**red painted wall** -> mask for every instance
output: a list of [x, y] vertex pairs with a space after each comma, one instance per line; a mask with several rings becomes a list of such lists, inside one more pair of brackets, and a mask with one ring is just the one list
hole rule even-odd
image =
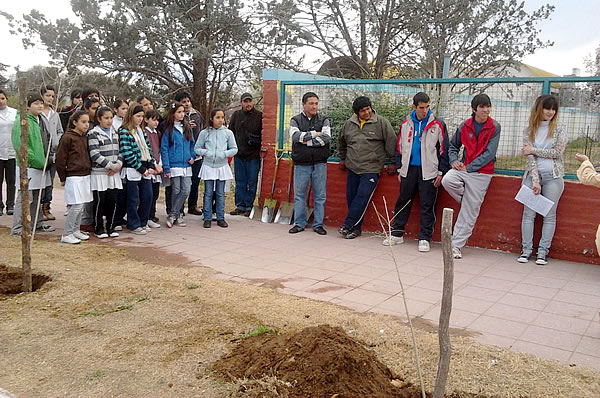
[[[595, 243], [595, 234], [600, 218], [600, 193], [597, 188], [585, 186], [577, 182], [565, 181], [565, 190], [559, 203], [557, 225], [550, 256], [555, 258], [586, 263], [600, 264], [600, 258], [596, 252]], [[513, 199], [521, 185], [521, 177], [494, 175], [482, 206], [480, 215], [467, 245], [519, 253], [521, 234], [520, 229], [523, 206]], [[268, 152], [265, 158], [261, 194], [261, 201], [270, 194], [275, 162], [274, 152], [276, 143], [278, 103], [277, 81], [264, 81], [263, 146]], [[336, 229], [342, 225], [347, 210], [345, 193], [346, 173], [338, 169], [337, 163], [328, 163], [327, 198], [325, 213], [325, 224]], [[387, 200], [388, 210], [391, 216], [399, 189], [398, 176], [390, 176], [383, 172], [378, 187], [373, 197], [373, 201], [380, 213], [384, 213], [383, 197]], [[437, 205], [437, 220], [433, 237], [434, 241], [440, 241], [440, 227], [442, 208], [447, 207], [453, 208], [455, 221], [458, 214], [459, 205], [440, 187]], [[287, 200], [287, 184], [289, 165], [288, 160], [282, 160], [279, 165], [274, 196], [278, 201]], [[416, 238], [419, 227], [419, 206], [417, 198], [413, 204], [406, 232], [407, 236]], [[363, 231], [382, 231], [372, 205], [366, 213]], [[534, 243], [540, 239], [541, 217], [537, 216]]]

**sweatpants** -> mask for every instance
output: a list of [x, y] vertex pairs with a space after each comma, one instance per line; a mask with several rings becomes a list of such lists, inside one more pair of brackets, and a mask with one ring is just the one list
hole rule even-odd
[[[4, 160], [0, 159], [0, 212], [4, 209], [5, 205], [7, 210], [14, 210], [14, 204], [16, 188], [16, 159], [12, 159]], [[6, 180], [6, 198], [5, 203], [3, 202], [2, 189], [3, 181]]]
[[420, 204], [420, 230], [418, 236], [419, 240], [431, 241], [435, 223], [435, 208], [438, 190], [434, 185], [435, 179], [427, 180], [423, 180], [421, 166], [409, 166], [407, 176], [401, 179], [399, 196], [396, 202], [394, 213], [395, 217], [392, 226], [392, 235], [399, 237], [403, 236], [405, 232], [405, 226], [408, 221], [414, 197], [418, 192]]
[[[108, 189], [104, 191], [93, 191], [93, 211], [95, 223], [95, 233], [99, 235], [103, 233], [110, 233], [114, 232], [116, 208], [118, 189]], [[104, 218], [106, 218], [106, 227], [105, 225]]]
[[452, 169], [442, 178], [442, 184], [446, 191], [461, 205], [457, 220], [454, 226], [452, 244], [453, 247], [460, 248], [464, 247], [468, 239], [471, 235], [480, 211], [481, 206], [492, 178], [492, 174], [477, 173], [479, 172], [470, 173]]
[[[38, 224], [34, 225], [35, 219], [35, 214], [38, 204], [38, 199], [43, 189], [37, 189], [35, 190], [29, 190], [30, 209], [31, 225], [32, 230], [41, 225], [43, 218], [42, 210], [42, 206], [40, 205], [37, 219], [37, 223]], [[22, 208], [21, 191], [19, 188], [17, 195], [14, 206], [13, 223], [11, 230], [11, 235], [20, 235], [22, 230]]]
[[83, 213], [84, 204], [74, 204], [70, 205], [67, 205], [67, 218], [66, 216], [64, 231], [63, 236], [67, 236], [72, 234], [80, 230], [81, 221]]
[[152, 181], [152, 194], [153, 192], [152, 200], [152, 204], [150, 212], [149, 219], [150, 220], [154, 219], [156, 216], [156, 203], [159, 197], [160, 193], [160, 184], [162, 183], [158, 182]]
[[346, 192], [348, 211], [347, 215], [344, 221], [344, 227], [350, 230], [360, 230], [368, 207], [379, 180], [379, 173], [357, 174], [348, 169], [347, 174]]

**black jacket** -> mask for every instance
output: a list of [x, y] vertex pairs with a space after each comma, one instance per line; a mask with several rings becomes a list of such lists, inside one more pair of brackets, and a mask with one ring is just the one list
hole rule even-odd
[[259, 159], [260, 154], [262, 131], [262, 112], [254, 108], [247, 112], [242, 109], [235, 111], [232, 116], [228, 127], [234, 134], [238, 150], [236, 156], [243, 160]]

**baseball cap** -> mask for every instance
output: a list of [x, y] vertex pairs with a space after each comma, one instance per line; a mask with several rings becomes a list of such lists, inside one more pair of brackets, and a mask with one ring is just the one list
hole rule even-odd
[[251, 94], [247, 92], [241, 95], [241, 97], [240, 101], [242, 102], [246, 99], [253, 99], [253, 98], [252, 94]]

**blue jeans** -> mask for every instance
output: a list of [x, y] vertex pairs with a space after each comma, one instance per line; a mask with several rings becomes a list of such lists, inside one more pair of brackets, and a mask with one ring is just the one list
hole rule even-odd
[[213, 202], [213, 195], [216, 195], [216, 208], [217, 220], [224, 220], [225, 196], [224, 190], [225, 188], [225, 180], [204, 180], [204, 184], [205, 188], [203, 200], [203, 220], [208, 221], [212, 220], [213, 208], [212, 209]]
[[343, 226], [350, 230], [361, 230], [362, 223], [369, 204], [378, 183], [379, 177], [379, 173], [368, 173], [360, 175], [348, 170], [347, 175], [346, 192], [348, 212]]
[[153, 194], [152, 187], [152, 183], [150, 179], [141, 178], [143, 179], [135, 181], [126, 180], [127, 198], [127, 228], [131, 230], [146, 226], [149, 216], [152, 203], [152, 198]]
[[[547, 255], [550, 249], [556, 226], [556, 214], [557, 206], [564, 189], [564, 182], [563, 178], [553, 178], [552, 173], [546, 173], [540, 172], [541, 195], [542, 195], [554, 202], [553, 207], [543, 219], [542, 230], [537, 252], [538, 255], [543, 254]], [[522, 221], [522, 249], [524, 254], [530, 255], [533, 250], [533, 239], [535, 218], [537, 213], [526, 206], [524, 206]], [[532, 181], [531, 176], [528, 176], [523, 183], [530, 188], [532, 188]]]
[[195, 160], [191, 167], [192, 168], [191, 185], [187, 205], [188, 209], [197, 208], [198, 196], [198, 191], [200, 180], [199, 174], [202, 164], [202, 159], [198, 160]]
[[52, 197], [53, 191], [53, 183], [55, 178], [56, 172], [56, 167], [54, 163], [48, 165], [48, 170], [50, 171], [51, 179], [51, 185], [48, 186], [44, 188], [41, 203], [51, 203], [53, 196]]
[[185, 201], [189, 194], [192, 183], [191, 177], [185, 177], [181, 176], [179, 177], [171, 177], [171, 186], [172, 192], [171, 201], [171, 205], [169, 217], [174, 218], [174, 219], [179, 217]]
[[234, 160], [235, 182], [235, 202], [237, 210], [250, 211], [252, 208], [256, 193], [257, 188], [258, 174], [260, 166], [260, 162], [259, 159], [254, 159], [244, 160], [236, 156]]
[[312, 165], [294, 165], [294, 224], [300, 227], [304, 228], [308, 222], [307, 217], [307, 193], [309, 181], [312, 185], [314, 206], [314, 219], [312, 227], [314, 229], [323, 225], [325, 203], [326, 201], [327, 177], [327, 163], [319, 163]]

